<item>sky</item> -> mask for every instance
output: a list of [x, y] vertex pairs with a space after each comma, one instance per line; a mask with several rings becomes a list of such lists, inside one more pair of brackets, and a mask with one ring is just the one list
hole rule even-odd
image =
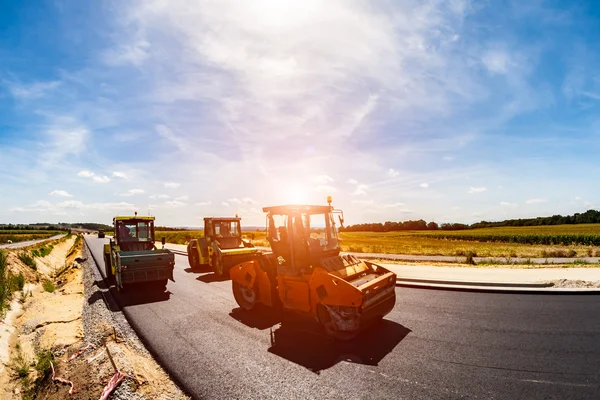
[[0, 2], [0, 223], [67, 222], [98, 222], [110, 224], [114, 215], [155, 214], [159, 226], [200, 226], [203, 217], [241, 215], [244, 225], [264, 225], [262, 207], [282, 204], [324, 204], [331, 194], [334, 207], [344, 209], [346, 224], [412, 220], [468, 223], [581, 212], [599, 207], [600, 94], [600, 3], [593, 1], [445, 1], [263, 0], [245, 1], [137, 0], [9, 0]]

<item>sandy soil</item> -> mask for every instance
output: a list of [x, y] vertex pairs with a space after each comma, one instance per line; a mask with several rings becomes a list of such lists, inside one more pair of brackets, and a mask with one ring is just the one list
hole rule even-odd
[[[21, 399], [25, 394], [40, 399], [62, 399], [71, 397], [68, 393], [70, 386], [39, 375], [34, 367], [42, 350], [50, 350], [54, 358], [56, 376], [73, 382], [76, 398], [99, 398], [106, 384], [115, 373], [115, 366], [130, 376], [128, 383], [117, 389], [111, 398], [164, 399], [185, 398], [151, 357], [135, 351], [113, 334], [114, 330], [108, 321], [97, 321], [104, 326], [102, 339], [94, 338], [97, 346], [86, 348], [89, 339], [84, 336], [82, 313], [87, 304], [84, 298], [83, 266], [73, 260], [81, 254], [82, 241], [74, 250], [75, 239], [71, 238], [54, 244], [53, 252], [41, 259], [36, 258], [37, 272], [22, 264], [14, 251], [8, 254], [10, 269], [15, 273], [23, 273], [29, 283], [24, 290], [25, 296], [18, 294], [4, 320], [0, 324], [0, 399]], [[52, 280], [57, 287], [53, 293], [43, 291], [42, 282], [47, 279]], [[19, 365], [29, 369], [28, 376], [19, 378], [16, 372]], [[73, 361], [68, 359], [81, 352]]]

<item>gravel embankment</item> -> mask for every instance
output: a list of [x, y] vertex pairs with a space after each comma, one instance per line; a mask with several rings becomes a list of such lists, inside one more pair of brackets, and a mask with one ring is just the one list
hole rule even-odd
[[[125, 372], [135, 372], [135, 368], [131, 363], [127, 353], [131, 354], [131, 349], [136, 355], [136, 360], [138, 364], [141, 357], [149, 363], [155, 363], [152, 357], [141, 342], [110, 294], [85, 244], [81, 256], [86, 260], [82, 264], [83, 272], [84, 294], [85, 301], [83, 305], [82, 316], [85, 342], [101, 347], [106, 341], [118, 368]], [[150, 398], [141, 391], [135, 389], [137, 384], [132, 379], [127, 379], [111, 394], [111, 399], [129, 400], [146, 399]], [[158, 397], [153, 396], [152, 398], [170, 399], [175, 398], [186, 398], [186, 396], [170, 382], [163, 387], [169, 386], [166, 393], [162, 394]], [[168, 375], [164, 374], [164, 380], [168, 379]], [[123, 345], [115, 345], [115, 342]], [[157, 365], [155, 368], [160, 369]]]

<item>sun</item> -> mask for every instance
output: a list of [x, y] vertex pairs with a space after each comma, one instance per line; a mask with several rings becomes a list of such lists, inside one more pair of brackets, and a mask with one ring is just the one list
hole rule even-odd
[[289, 184], [285, 186], [283, 192], [282, 190], [283, 196], [283, 200], [285, 204], [306, 204], [309, 198], [307, 189], [300, 185]]

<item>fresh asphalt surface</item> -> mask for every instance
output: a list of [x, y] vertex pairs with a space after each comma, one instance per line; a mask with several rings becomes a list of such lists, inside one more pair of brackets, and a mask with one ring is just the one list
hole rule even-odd
[[[529, 295], [495, 294], [397, 288], [397, 306], [382, 322], [349, 343], [339, 343], [325, 338], [311, 321], [285, 315], [284, 321], [266, 309], [261, 312], [245, 313], [238, 308], [231, 294], [231, 281], [215, 281], [211, 272], [190, 271], [186, 256], [176, 255], [175, 282], [169, 281], [166, 293], [112, 292], [129, 321], [148, 347], [186, 392], [195, 398], [400, 399], [433, 399], [470, 398], [493, 399], [600, 399], [600, 295]], [[96, 261], [102, 261], [102, 244], [108, 240], [87, 236], [86, 241]]]

